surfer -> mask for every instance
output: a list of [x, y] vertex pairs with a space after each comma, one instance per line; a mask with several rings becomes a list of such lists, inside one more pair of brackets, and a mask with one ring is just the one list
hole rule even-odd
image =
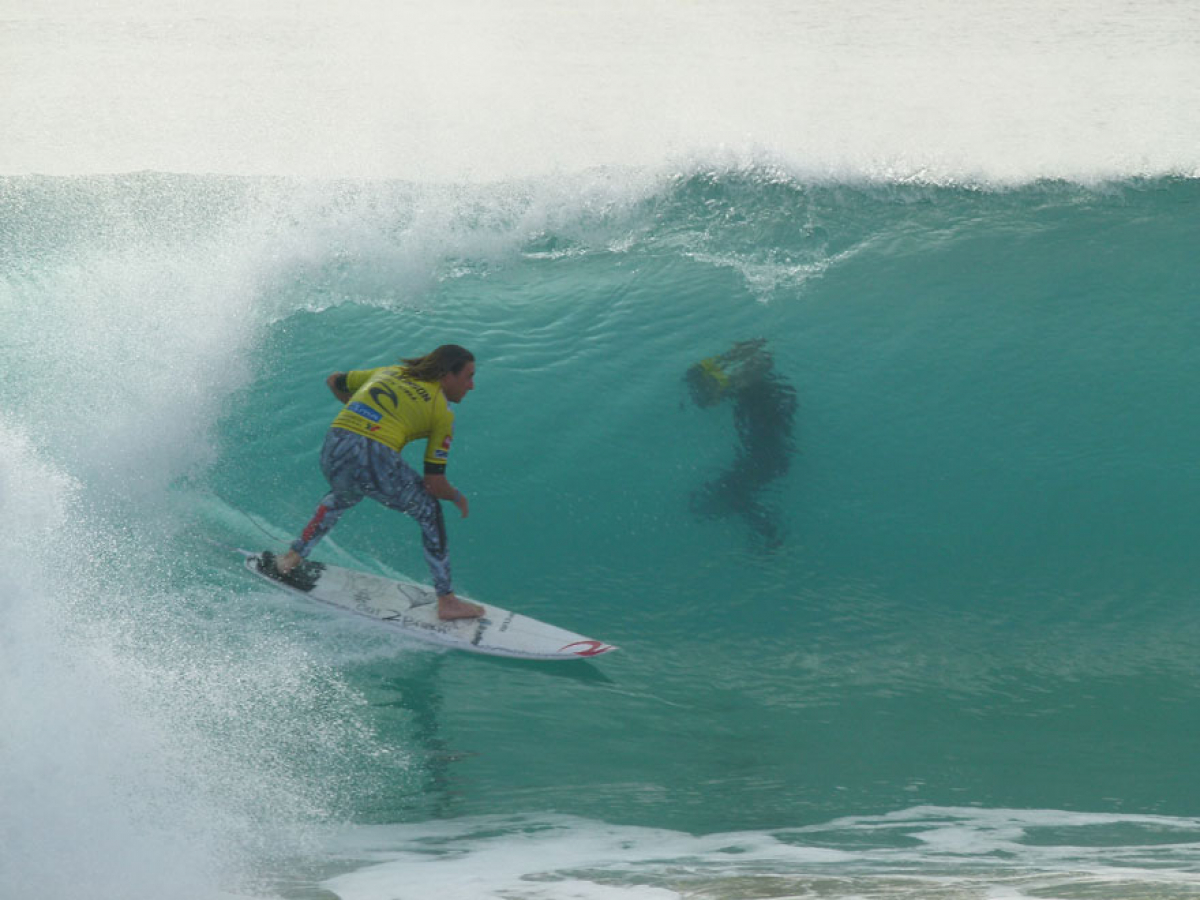
[[693, 512], [706, 516], [737, 514], [743, 516], [753, 531], [772, 549], [782, 544], [782, 531], [777, 512], [760, 500], [761, 492], [771, 483], [787, 473], [795, 448], [793, 432], [797, 403], [794, 388], [775, 372], [773, 356], [766, 348], [766, 338], [738, 342], [723, 354], [705, 359], [687, 369], [685, 380], [693, 400], [700, 408], [710, 408], [727, 399], [732, 401], [739, 443], [733, 464], [728, 470], [691, 495]]
[[[366, 496], [414, 518], [421, 527], [424, 552], [438, 597], [438, 615], [442, 620], [481, 617], [485, 609], [456, 597], [452, 588], [446, 535], [440, 500], [452, 501], [464, 518], [470, 513], [467, 498], [449, 482], [445, 474], [452, 440], [454, 416], [447, 404], [460, 402], [474, 386], [475, 357], [462, 346], [446, 343], [425, 356], [400, 360], [401, 364], [356, 371], [331, 373], [325, 382], [344, 407], [329, 427], [321, 452], [320, 466], [331, 487], [300, 536], [280, 558], [266, 552], [261, 564], [265, 573], [291, 584], [305, 582], [304, 559], [345, 513]], [[400, 451], [409, 441], [427, 438], [423, 478], [401, 458]]]

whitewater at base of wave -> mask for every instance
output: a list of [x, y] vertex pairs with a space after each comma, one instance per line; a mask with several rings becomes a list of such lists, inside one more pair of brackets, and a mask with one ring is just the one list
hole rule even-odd
[[[852, 817], [812, 826], [768, 832], [693, 835], [661, 829], [613, 825], [566, 816], [491, 816], [356, 829], [329, 839], [330, 856], [322, 886], [344, 900], [658, 900], [958, 900], [1044, 900], [1058, 898], [1187, 900], [1200, 896], [1200, 819], [1000, 809], [917, 807], [885, 815]], [[303, 888], [282, 886], [285, 896], [315, 896]]]

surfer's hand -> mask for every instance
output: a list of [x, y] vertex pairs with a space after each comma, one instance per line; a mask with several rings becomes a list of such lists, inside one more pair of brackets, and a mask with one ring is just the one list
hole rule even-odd
[[449, 500], [457, 507], [464, 518], [468, 516], [469, 506], [464, 495], [448, 481], [444, 474], [425, 474], [424, 479], [424, 484], [427, 490], [431, 495], [439, 500]]

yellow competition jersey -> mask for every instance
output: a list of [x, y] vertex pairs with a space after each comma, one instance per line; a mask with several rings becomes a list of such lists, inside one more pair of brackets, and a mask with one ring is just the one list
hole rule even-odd
[[428, 438], [424, 460], [426, 473], [444, 473], [452, 440], [454, 417], [438, 383], [413, 380], [405, 376], [403, 366], [386, 366], [368, 370], [350, 371], [346, 377], [346, 386], [352, 397], [330, 426], [357, 433], [380, 442], [398, 451], [411, 441]]

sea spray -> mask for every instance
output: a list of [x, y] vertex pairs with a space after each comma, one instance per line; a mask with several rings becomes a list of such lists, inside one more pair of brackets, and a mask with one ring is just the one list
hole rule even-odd
[[[82, 884], [97, 898], [204, 898], [248, 882], [265, 859], [297, 851], [311, 823], [339, 816], [372, 789], [353, 784], [361, 760], [374, 758], [372, 727], [362, 720], [360, 695], [288, 631], [248, 625], [241, 608], [228, 602], [228, 588], [197, 567], [198, 549], [205, 546], [186, 505], [171, 500], [172, 483], [198, 475], [213, 458], [212, 432], [225, 395], [246, 378], [245, 347], [271, 313], [248, 314], [261, 265], [228, 235], [215, 247], [211, 233], [156, 230], [136, 214], [112, 215], [96, 197], [69, 187], [59, 198], [93, 225], [64, 250], [62, 234], [47, 226], [55, 211], [37, 206], [22, 223], [32, 252], [7, 271], [3, 286], [8, 398], [0, 425], [0, 540], [3, 544], [3, 805], [3, 883], [24, 895], [74, 897]], [[161, 191], [146, 194], [170, 207]]]

